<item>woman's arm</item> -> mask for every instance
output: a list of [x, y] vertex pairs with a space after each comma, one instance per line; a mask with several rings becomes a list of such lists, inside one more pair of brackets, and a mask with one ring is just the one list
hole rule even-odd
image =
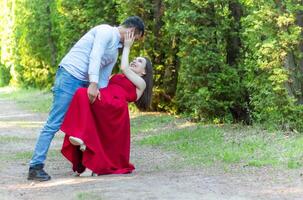
[[142, 77], [141, 77], [130, 69], [129, 66], [129, 57], [130, 49], [134, 41], [134, 34], [133, 32], [129, 32], [125, 34], [124, 45], [121, 61], [121, 65], [120, 67], [123, 73], [136, 87], [137, 96], [137, 100], [140, 98], [144, 91], [146, 87], [146, 84]]

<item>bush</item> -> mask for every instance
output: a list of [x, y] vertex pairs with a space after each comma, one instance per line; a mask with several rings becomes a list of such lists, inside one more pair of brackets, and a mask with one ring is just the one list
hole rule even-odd
[[8, 67], [2, 64], [0, 64], [0, 87], [8, 85], [10, 81], [11, 77], [10, 71], [10, 67]]

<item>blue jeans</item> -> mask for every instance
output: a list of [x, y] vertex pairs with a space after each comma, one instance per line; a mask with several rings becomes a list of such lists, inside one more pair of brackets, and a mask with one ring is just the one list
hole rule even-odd
[[55, 83], [53, 89], [53, 98], [52, 107], [49, 114], [47, 121], [40, 133], [39, 137], [36, 144], [33, 156], [30, 162], [30, 167], [34, 166], [38, 164], [43, 164], [46, 159], [46, 156], [51, 142], [53, 138], [56, 133], [60, 128], [73, 96], [77, 89], [81, 87], [87, 87], [89, 83], [85, 81], [81, 81], [73, 76], [62, 67], [59, 67], [56, 74]]

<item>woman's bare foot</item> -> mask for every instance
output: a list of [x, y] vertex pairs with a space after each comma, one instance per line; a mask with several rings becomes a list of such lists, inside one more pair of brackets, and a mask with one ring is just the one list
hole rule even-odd
[[70, 135], [69, 140], [71, 143], [72, 144], [76, 146], [80, 146], [80, 150], [82, 151], [85, 151], [86, 150], [86, 146], [83, 141], [84, 140], [80, 140], [82, 139], [75, 137], [71, 136]]

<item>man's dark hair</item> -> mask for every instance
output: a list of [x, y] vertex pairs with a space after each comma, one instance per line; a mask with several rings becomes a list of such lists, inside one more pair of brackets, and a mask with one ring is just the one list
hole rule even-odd
[[135, 28], [135, 34], [141, 34], [141, 38], [144, 34], [144, 32], [145, 26], [143, 21], [140, 17], [136, 16], [130, 16], [132, 17], [128, 17], [122, 24], [122, 26], [126, 27], [127, 28]]

